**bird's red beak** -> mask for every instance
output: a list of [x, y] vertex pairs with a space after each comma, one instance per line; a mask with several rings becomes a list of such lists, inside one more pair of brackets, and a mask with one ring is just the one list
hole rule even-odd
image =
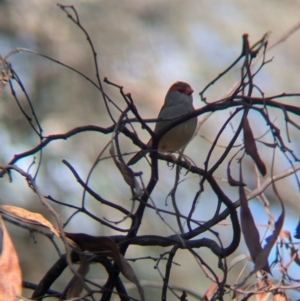
[[185, 92], [187, 95], [191, 95], [194, 91], [191, 87], [187, 87]]

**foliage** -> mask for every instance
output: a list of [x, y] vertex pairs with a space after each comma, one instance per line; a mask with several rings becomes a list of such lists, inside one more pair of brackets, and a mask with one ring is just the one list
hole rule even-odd
[[[266, 64], [273, 62], [266, 57], [269, 49], [267, 34], [251, 47], [247, 34], [243, 36], [241, 53], [234, 62], [213, 80], [199, 93], [204, 105], [194, 112], [178, 117], [166, 128], [156, 135], [147, 124], [157, 119], [144, 119], [140, 114], [130, 93], [126, 93], [121, 85], [104, 78], [103, 83], [100, 78], [96, 52], [88, 33], [81, 23], [75, 7], [58, 5], [85, 35], [92, 50], [95, 66], [96, 82], [77, 70], [43, 54], [26, 49], [16, 49], [1, 59], [2, 68], [1, 89], [9, 87], [21, 111], [40, 142], [30, 149], [18, 154], [14, 154], [9, 162], [0, 166], [3, 180], [8, 177], [12, 181], [15, 173], [20, 174], [40, 201], [55, 218], [55, 226], [39, 214], [10, 206], [1, 206], [2, 216], [9, 221], [18, 220], [19, 226], [38, 225], [48, 229], [63, 241], [64, 255], [52, 235], [47, 232], [39, 232], [49, 237], [59, 254], [59, 258], [38, 284], [23, 281], [23, 286], [33, 288], [32, 300], [40, 300], [48, 296], [66, 299], [80, 297], [84, 300], [112, 300], [114, 292], [123, 300], [147, 300], [140, 280], [125, 257], [130, 246], [151, 247], [163, 247], [167, 250], [155, 259], [155, 266], [161, 275], [161, 300], [167, 300], [169, 291], [179, 300], [188, 300], [193, 297], [204, 300], [222, 300], [226, 297], [233, 299], [246, 300], [255, 294], [258, 300], [265, 300], [269, 297], [275, 300], [286, 300], [289, 291], [299, 288], [299, 280], [290, 275], [289, 268], [292, 264], [299, 265], [298, 245], [294, 243], [289, 232], [283, 230], [285, 214], [285, 197], [278, 193], [277, 182], [286, 177], [293, 176], [299, 185], [297, 174], [299, 166], [293, 163], [299, 161], [293, 149], [286, 146], [290, 139], [290, 126], [298, 131], [300, 127], [296, 118], [300, 116], [300, 106], [286, 104], [285, 100], [299, 97], [300, 93], [283, 93], [278, 95], [266, 96], [256, 82], [256, 78]], [[19, 52], [33, 53], [63, 66], [80, 75], [98, 89], [111, 124], [105, 127], [93, 125], [75, 127], [66, 133], [44, 136], [42, 123], [37, 116], [34, 106], [21, 80], [8, 59]], [[38, 187], [39, 170], [43, 162], [42, 152], [54, 141], [67, 139], [89, 131], [111, 138], [91, 168], [87, 180], [83, 180], [78, 170], [67, 159], [62, 162], [68, 168], [82, 189], [83, 195], [81, 207], [55, 199], [50, 195], [43, 194]], [[155, 151], [161, 136], [175, 126], [196, 116], [200, 117], [197, 132], [205, 124], [209, 123], [215, 112], [223, 112], [229, 115], [219, 132], [210, 142], [203, 168], [196, 165], [193, 160], [182, 153], [176, 158], [172, 155]], [[101, 195], [101, 190], [93, 189], [88, 180], [104, 161], [104, 153], [108, 147], [111, 158], [111, 168], [117, 168], [131, 193], [129, 208]], [[181, 250], [194, 257], [200, 277], [206, 277], [212, 281], [206, 292], [191, 293], [187, 288], [176, 289], [169, 283], [176, 263], [174, 257]], [[160, 182], [158, 161], [166, 161], [175, 174], [175, 182], [169, 194], [173, 208], [169, 210], [162, 209], [152, 196]], [[64, 231], [65, 226], [80, 212], [103, 227], [114, 230], [119, 235], [101, 236], [92, 236], [87, 233], [71, 233]], [[240, 69], [240, 79], [230, 90], [227, 96], [215, 101], [209, 101], [205, 96], [207, 91], [237, 65]], [[150, 154], [150, 158], [138, 173], [126, 164], [126, 156], [120, 136]], [[240, 256], [228, 264], [229, 256], [234, 255], [241, 243], [242, 234], [254, 265], [249, 275], [242, 271], [234, 282], [230, 278], [231, 271], [238, 264]], [[199, 181], [197, 189], [187, 202], [190, 206], [187, 214], [183, 213], [179, 207], [178, 189], [190, 174], [197, 175]], [[155, 211], [157, 219], [161, 219], [173, 234], [167, 236], [155, 233], [144, 235], [138, 233], [145, 220], [146, 211]], [[262, 242], [255, 217], [248, 204], [251, 199], [260, 199], [268, 215], [266, 243]], [[194, 217], [196, 209], [205, 210], [198, 201], [207, 189], [213, 190], [214, 215], [201, 222]], [[104, 267], [108, 275], [105, 284], [101, 285], [89, 279], [89, 267], [93, 263]], [[74, 274], [63, 292], [56, 292], [50, 288], [68, 266]], [[102, 218], [90, 211], [86, 205], [86, 194], [110, 210], [111, 214]], [[277, 220], [273, 217], [265, 192], [269, 185], [277, 198], [281, 211]], [[216, 227], [229, 217], [231, 230], [229, 243], [223, 241]], [[257, 187], [249, 192], [247, 164], [250, 157], [255, 167]], [[231, 137], [215, 161], [212, 155], [220, 145], [220, 140], [231, 125], [233, 129]], [[256, 137], [253, 122], [249, 116], [253, 113], [266, 123], [261, 137]], [[278, 153], [282, 154], [290, 165], [289, 169], [277, 174], [275, 169]], [[19, 101], [14, 84], [19, 85], [26, 96], [31, 113], [27, 113]], [[153, 139], [152, 150], [146, 145], [136, 131], [137, 126], [146, 130]], [[119, 273], [135, 284], [140, 294], [134, 298], [127, 290]], [[73, 213], [65, 221], [53, 207], [54, 203], [59, 206], [73, 208]], [[123, 101], [121, 105], [106, 93], [105, 83], [117, 89]], [[274, 123], [273, 109], [283, 115], [285, 122], [285, 132]], [[37, 162], [33, 161], [26, 172], [18, 165], [24, 158], [38, 156]], [[227, 172], [227, 182], [225, 187], [216, 174], [225, 165]], [[203, 258], [201, 251], [207, 247], [218, 267]], [[233, 188], [240, 198], [234, 202], [227, 191]], [[272, 154], [269, 162], [262, 154], [268, 150]], [[272, 248], [276, 249], [270, 266], [268, 262]], [[277, 268], [281, 274], [278, 280], [272, 274]], [[125, 217], [120, 220], [113, 220], [116, 213]], [[284, 258], [284, 249], [288, 250], [288, 263]], [[111, 181], [111, 187], [122, 184]], [[143, 262], [142, 254], [135, 261]], [[247, 263], [248, 255], [241, 259]], [[74, 263], [79, 263], [79, 269], [75, 268]], [[166, 221], [167, 217], [176, 223]], [[33, 166], [38, 166], [33, 173]]]

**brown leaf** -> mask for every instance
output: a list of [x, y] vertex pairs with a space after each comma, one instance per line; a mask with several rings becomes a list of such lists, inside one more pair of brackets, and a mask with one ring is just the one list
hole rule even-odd
[[0, 60], [1, 68], [4, 67], [4, 70], [1, 70], [0, 77], [0, 92], [2, 92], [6, 84], [10, 81], [12, 77], [12, 73], [10, 71], [7, 66], [9, 64], [5, 61]]
[[281, 214], [275, 223], [273, 234], [266, 238], [267, 243], [262, 250], [255, 260], [255, 271], [257, 271], [261, 269], [263, 269], [268, 272], [271, 273], [271, 272], [264, 269], [263, 267], [265, 263], [268, 259], [270, 253], [279, 235], [283, 225], [285, 213], [284, 209]]
[[256, 301], [267, 301], [269, 297], [271, 294], [271, 292], [264, 292], [266, 293], [258, 294], [256, 296]]
[[[116, 243], [111, 239], [107, 237], [103, 236], [97, 236], [99, 237], [89, 235], [84, 233], [71, 233], [65, 232], [65, 234], [67, 238], [72, 240], [78, 246], [82, 252], [84, 251], [88, 251], [93, 253], [97, 253], [99, 255], [100, 251], [105, 253], [104, 255], [111, 257], [115, 259], [114, 256], [115, 254], [119, 254], [119, 249]], [[119, 259], [117, 257], [115, 261], [118, 266], [120, 264]]]
[[215, 292], [218, 288], [218, 284], [217, 283], [213, 283], [207, 290], [201, 300], [202, 301], [206, 301], [210, 300], [213, 296]]
[[[259, 243], [259, 234], [257, 229], [256, 229], [252, 215], [248, 206], [246, 195], [243, 187], [240, 187], [241, 215], [241, 219], [242, 229], [248, 249], [253, 260], [255, 265], [254, 269], [247, 278], [257, 271], [262, 270], [272, 274], [268, 262], [268, 258], [271, 251], [280, 234], [285, 232], [281, 231], [283, 226], [285, 215], [285, 210], [283, 202], [279, 196], [276, 189], [275, 185], [273, 185], [274, 190], [280, 202], [281, 207], [282, 211], [280, 215], [276, 221], [274, 225], [274, 230], [270, 236], [266, 238], [266, 245], [262, 249]], [[240, 168], [240, 177], [242, 180], [242, 174]], [[284, 235], [290, 236], [290, 234], [286, 233]]]
[[109, 150], [110, 154], [112, 157], [115, 164], [119, 170], [122, 175], [125, 182], [133, 189], [135, 189], [137, 195], [140, 195], [142, 190], [141, 189], [131, 168], [117, 159], [114, 148], [113, 143], [111, 143], [111, 146]]
[[2, 251], [0, 257], [0, 269], [1, 273], [0, 282], [0, 300], [16, 301], [20, 299], [16, 295], [20, 296], [22, 292], [22, 278], [21, 271], [17, 254], [8, 232], [0, 214], [0, 236], [2, 239], [0, 246], [2, 246]]
[[19, 207], [7, 205], [0, 205], [0, 209], [3, 213], [8, 215], [21, 221], [28, 224], [32, 224], [45, 227], [51, 230], [55, 235], [59, 237], [59, 232], [48, 220], [44, 218], [41, 214], [29, 211], [25, 209]]
[[144, 293], [143, 289], [138, 280], [132, 268], [123, 256], [123, 255], [119, 253], [121, 267], [120, 265], [119, 268], [122, 273], [126, 278], [137, 286], [138, 290], [142, 300], [143, 301], [145, 300]]
[[132, 268], [119, 251], [118, 245], [111, 239], [107, 237], [101, 236], [97, 237], [89, 235], [82, 233], [71, 233], [65, 232], [66, 237], [71, 240], [83, 251], [88, 251], [98, 255], [108, 256], [113, 258], [120, 271], [128, 280], [132, 282], [136, 285], [141, 296], [142, 301], [145, 301], [143, 289], [140, 284]]
[[85, 277], [89, 270], [89, 262], [87, 258], [82, 254], [80, 254], [80, 265], [77, 271], [78, 275], [79, 274], [81, 278], [80, 280], [75, 274], [67, 286], [65, 290], [66, 293], [62, 293], [67, 299], [79, 297], [80, 294], [83, 288], [83, 277]]
[[279, 293], [275, 293], [273, 297], [273, 301], [288, 301], [290, 300], [286, 295], [284, 292], [277, 292]]
[[[267, 301], [269, 297], [271, 294], [271, 292], [270, 291], [266, 291], [267, 292], [260, 293], [255, 296], [255, 300], [258, 301]], [[266, 286], [267, 288], [268, 286], [268, 282], [266, 281], [258, 281], [258, 291], [265, 291]]]
[[280, 237], [284, 239], [285, 238], [287, 238], [291, 243], [292, 241], [292, 237], [290, 231], [286, 230], [281, 230], [280, 233]]
[[258, 152], [253, 134], [253, 133], [249, 124], [248, 118], [245, 116], [243, 120], [243, 121], [244, 141], [246, 153], [251, 156], [251, 157], [254, 161], [258, 169], [263, 176], [267, 175], [266, 174], [266, 167], [264, 163], [261, 159]]
[[[217, 282], [213, 282], [215, 283], [212, 283], [210, 287], [207, 289], [204, 295], [201, 300], [202, 301], [206, 301], [211, 300], [211, 299], [214, 295], [214, 294], [218, 288], [219, 286]], [[219, 276], [221, 277], [218, 277], [218, 281], [220, 282], [224, 280], [223, 276]]]
[[[251, 212], [248, 206], [248, 203], [244, 187], [240, 186], [239, 190], [241, 206], [240, 212], [241, 226], [245, 241], [251, 257], [254, 263], [256, 269], [256, 262], [257, 258], [260, 254], [262, 252], [262, 248], [260, 242], [260, 238], [259, 233], [257, 229]], [[260, 261], [260, 268], [270, 273], [269, 265], [267, 259], [269, 258], [264, 258], [265, 261]], [[242, 175], [240, 170], [240, 181], [242, 181]]]

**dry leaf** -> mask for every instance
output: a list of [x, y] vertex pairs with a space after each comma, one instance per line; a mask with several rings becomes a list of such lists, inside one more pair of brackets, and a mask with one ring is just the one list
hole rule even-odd
[[281, 230], [279, 236], [280, 234], [280, 237], [284, 239], [285, 238], [287, 238], [291, 243], [292, 241], [292, 237], [290, 231], [285, 230]]
[[[214, 296], [214, 292], [215, 293], [219, 286], [217, 282], [214, 282], [206, 291], [204, 295], [201, 300], [201, 301], [205, 301], [212, 300], [210, 299]], [[219, 276], [221, 277], [218, 277], [218, 281], [220, 282], [224, 280], [223, 276]]]
[[258, 152], [253, 134], [250, 126], [248, 120], [249, 119], [245, 116], [243, 120], [243, 121], [244, 141], [246, 153], [251, 156], [261, 174], [264, 176], [266, 175], [266, 167], [264, 163], [261, 159]]
[[142, 301], [145, 301], [143, 289], [140, 284], [132, 268], [119, 251], [117, 244], [111, 239], [107, 237], [101, 236], [97, 237], [89, 235], [82, 233], [71, 233], [65, 232], [66, 237], [71, 240], [83, 251], [88, 251], [93, 253], [97, 255], [101, 255], [100, 252], [103, 252], [103, 256], [108, 256], [113, 258], [121, 273], [130, 281], [134, 283], [137, 287], [141, 297]]
[[122, 273], [126, 278], [137, 286], [138, 290], [142, 300], [143, 301], [145, 300], [144, 293], [143, 289], [138, 280], [132, 268], [123, 256], [123, 255], [119, 253], [121, 267], [119, 267], [119, 268]]
[[84, 251], [88, 251], [90, 252], [99, 254], [101, 252], [107, 252], [104, 254], [111, 257], [115, 256], [112, 254], [116, 254], [119, 253], [119, 249], [116, 243], [111, 239], [107, 237], [103, 236], [99, 236], [97, 237], [82, 233], [71, 233], [65, 232], [66, 237], [74, 242], [75, 242], [76, 246], [78, 246], [82, 252]]
[[67, 286], [64, 293], [63, 294], [64, 297], [65, 295], [67, 299], [79, 297], [80, 294], [83, 288], [83, 279], [87, 274], [89, 270], [89, 263], [87, 258], [82, 254], [80, 254], [80, 265], [77, 271], [77, 273], [83, 278], [79, 279], [75, 274]]
[[[0, 64], [2, 64], [4, 68], [4, 70], [1, 70], [0, 77], [0, 93], [1, 91], [2, 93], [3, 89], [7, 83], [11, 80], [12, 76], [11, 72], [10, 71], [7, 67], [7, 64], [4, 60], [4, 64], [0, 59]], [[0, 69], [2, 67], [1, 65]]]
[[271, 292], [265, 292], [267, 293], [257, 294], [256, 297], [256, 301], [267, 301], [269, 297], [271, 294]]
[[55, 235], [59, 237], [59, 232], [48, 220], [44, 218], [41, 214], [29, 211], [25, 209], [19, 207], [7, 205], [0, 205], [0, 209], [3, 213], [8, 215], [21, 221], [28, 224], [32, 224], [45, 227], [51, 230]]
[[[248, 206], [248, 203], [244, 187], [240, 186], [239, 191], [241, 206], [240, 212], [241, 226], [245, 241], [251, 257], [254, 263], [256, 269], [256, 261], [259, 255], [261, 254], [262, 250], [259, 233], [257, 229], [251, 212]], [[259, 265], [261, 269], [265, 270], [267, 272], [271, 273], [268, 262], [268, 258], [260, 257]], [[242, 175], [240, 170], [240, 180], [242, 183]], [[266, 260], [263, 263], [262, 259]]]
[[201, 300], [202, 301], [207, 301], [211, 299], [215, 292], [218, 288], [218, 284], [217, 283], [213, 283], [207, 290]]
[[[259, 234], [254, 222], [251, 212], [248, 206], [246, 195], [243, 187], [240, 187], [240, 195], [241, 209], [240, 213], [241, 215], [241, 219], [242, 231], [245, 238], [246, 244], [248, 248], [253, 261], [255, 265], [254, 269], [244, 281], [243, 284], [254, 273], [260, 270], [263, 270], [271, 274], [272, 274], [269, 266], [268, 259], [270, 253], [281, 232], [283, 226], [285, 214], [285, 210], [284, 205], [280, 197], [277, 194], [282, 210], [282, 212], [276, 221], [274, 225], [274, 230], [270, 236], [266, 238], [266, 245], [262, 249], [259, 242]], [[240, 168], [240, 177], [242, 181], [242, 174]]]
[[277, 292], [279, 293], [275, 293], [273, 297], [273, 301], [288, 301], [290, 300], [286, 295], [285, 293], [281, 293]]
[[0, 214], [0, 236], [2, 240], [0, 244], [2, 251], [0, 257], [0, 269], [1, 273], [0, 282], [0, 300], [15, 301], [19, 300], [17, 296], [20, 296], [22, 292], [22, 278], [20, 266], [18, 257], [16, 253], [15, 249], [8, 232]]
[[131, 188], [135, 190], [135, 194], [138, 196], [141, 195], [142, 191], [131, 168], [129, 167], [125, 164], [118, 160], [117, 159], [114, 148], [113, 143], [111, 143], [111, 146], [109, 150], [110, 154], [112, 157], [115, 164], [121, 173], [124, 179], [124, 180]]
[[262, 250], [255, 260], [255, 271], [257, 271], [261, 269], [263, 269], [268, 272], [271, 273], [271, 272], [264, 269], [263, 267], [267, 261], [270, 253], [279, 235], [283, 225], [285, 213], [284, 208], [281, 214], [275, 223], [273, 232], [270, 236], [266, 238], [267, 243]]
[[[271, 293], [270, 291], [268, 291], [261, 293], [257, 294], [255, 298], [256, 300], [257, 301], [267, 301]], [[264, 291], [266, 287], [269, 287], [268, 282], [263, 280], [262, 281], [258, 281], [258, 291]]]

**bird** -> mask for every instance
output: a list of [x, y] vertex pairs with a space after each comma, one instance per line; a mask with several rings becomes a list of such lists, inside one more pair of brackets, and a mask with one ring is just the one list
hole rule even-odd
[[[158, 118], [159, 119], [156, 123], [154, 131], [156, 134], [175, 121], [174, 120], [194, 111], [193, 100], [192, 94], [194, 91], [188, 83], [181, 81], [177, 81], [170, 87], [165, 97], [164, 103], [159, 113]], [[194, 117], [181, 123], [172, 128], [161, 137], [158, 143], [158, 151], [172, 153], [178, 151], [188, 144], [188, 143], [193, 137], [197, 124], [197, 117]], [[127, 165], [129, 166], [134, 164], [147, 154], [147, 151], [141, 150], [128, 161]], [[152, 143], [152, 139], [150, 139], [147, 145], [149, 149], [151, 149]], [[165, 121], [162, 119], [168, 119]]]

